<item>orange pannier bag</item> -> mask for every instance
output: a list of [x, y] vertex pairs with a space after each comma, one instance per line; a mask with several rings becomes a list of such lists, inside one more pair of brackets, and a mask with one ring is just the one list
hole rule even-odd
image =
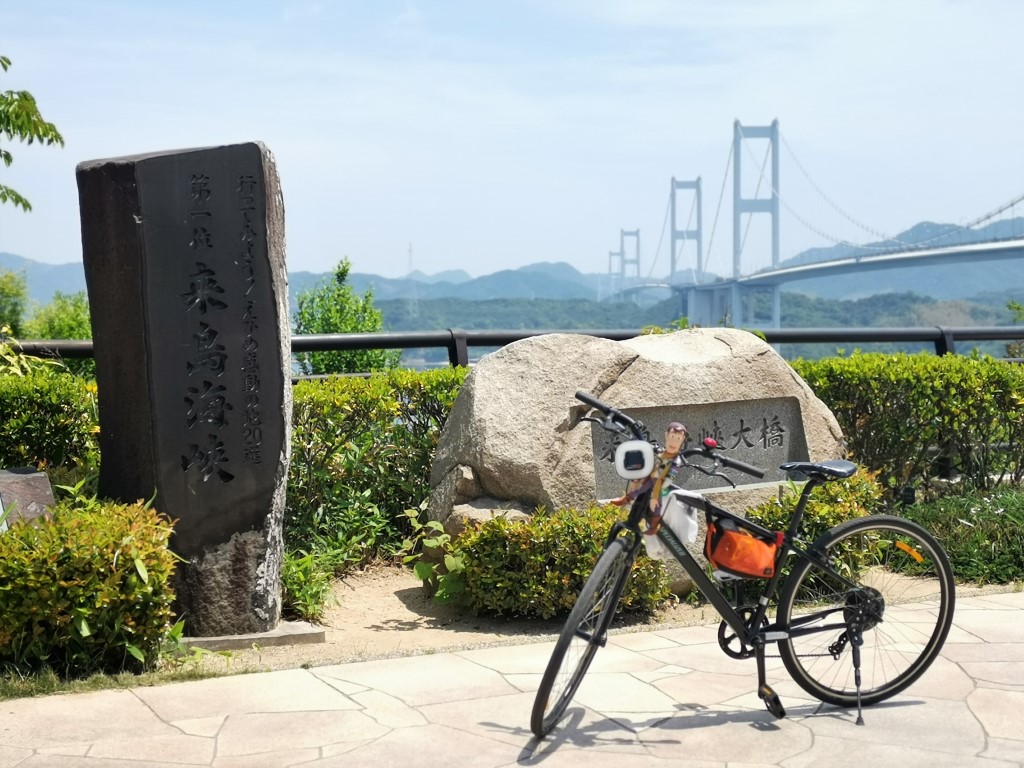
[[778, 540], [766, 540], [745, 529], [740, 528], [734, 521], [727, 518], [708, 519], [705, 547], [705, 557], [717, 568], [735, 575], [751, 578], [770, 578], [774, 574], [776, 557], [779, 547]]

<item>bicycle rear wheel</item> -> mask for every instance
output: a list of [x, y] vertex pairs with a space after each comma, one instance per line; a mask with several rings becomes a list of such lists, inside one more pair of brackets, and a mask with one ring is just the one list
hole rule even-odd
[[635, 552], [627, 538], [617, 538], [606, 547], [581, 592], [562, 630], [540, 684], [532, 711], [531, 729], [539, 739], [548, 734], [561, 718], [578, 688], [598, 648], [604, 646], [607, 632], [630, 571]]
[[[917, 524], [895, 516], [873, 515], [840, 524], [817, 540], [811, 549], [825, 553], [833, 574], [804, 559], [797, 563], [783, 586], [777, 616], [782, 629], [819, 629], [820, 631], [778, 642], [781, 658], [794, 681], [815, 698], [848, 708], [857, 704], [849, 627], [859, 626], [863, 640], [861, 651], [861, 704], [877, 703], [902, 691], [918, 679], [938, 656], [952, 622], [955, 599], [954, 579], [947, 556], [935, 539]], [[854, 588], [834, 574], [837, 573], [856, 583]]]

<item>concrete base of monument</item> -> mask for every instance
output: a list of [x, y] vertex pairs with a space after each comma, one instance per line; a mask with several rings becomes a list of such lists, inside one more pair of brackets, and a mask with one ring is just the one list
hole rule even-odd
[[307, 622], [295, 621], [282, 621], [275, 629], [265, 632], [205, 637], [182, 637], [182, 644], [187, 648], [200, 648], [211, 651], [238, 650], [250, 649], [254, 647], [266, 647], [288, 645], [316, 644], [325, 642], [326, 634], [324, 628]]

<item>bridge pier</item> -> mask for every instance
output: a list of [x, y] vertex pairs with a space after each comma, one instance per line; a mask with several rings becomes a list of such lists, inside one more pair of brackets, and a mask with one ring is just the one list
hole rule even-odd
[[[753, 303], [749, 308], [745, 307], [744, 300], [753, 300], [755, 292], [734, 281], [722, 281], [716, 283], [690, 286], [687, 290], [687, 317], [691, 326], [709, 327], [723, 325], [737, 327], [756, 324]], [[781, 285], [772, 285], [772, 316], [770, 328], [781, 328]]]

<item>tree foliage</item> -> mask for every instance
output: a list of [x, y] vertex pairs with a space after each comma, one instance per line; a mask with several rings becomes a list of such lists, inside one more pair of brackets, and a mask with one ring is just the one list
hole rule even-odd
[[[87, 296], [84, 291], [68, 294], [56, 291], [50, 303], [36, 309], [25, 324], [24, 337], [48, 340], [86, 340], [92, 338], [90, 310]], [[63, 362], [69, 370], [80, 375], [95, 376], [95, 362], [91, 359], [67, 359]]]
[[[64, 146], [64, 140], [55, 125], [43, 119], [34, 97], [27, 91], [8, 90], [0, 92], [0, 136], [9, 142], [15, 139], [30, 144], [37, 141], [46, 145], [58, 144]], [[32, 210], [30, 202], [14, 189], [0, 183], [0, 203], [10, 202], [26, 211]], [[13, 163], [13, 157], [10, 151], [0, 145], [0, 158], [7, 168]], [[11, 65], [10, 59], [0, 55], [0, 68], [6, 73]]]
[[0, 326], [6, 326], [9, 330], [10, 334], [16, 337], [22, 336], [23, 322], [28, 300], [28, 294], [25, 274], [0, 269]]
[[[350, 267], [350, 261], [344, 257], [337, 265], [332, 279], [298, 295], [295, 319], [295, 334], [331, 334], [379, 332], [383, 330], [382, 314], [374, 305], [372, 289], [360, 296], [347, 283]], [[307, 375], [318, 374], [355, 373], [390, 369], [397, 365], [400, 352], [396, 350], [359, 350], [300, 353], [297, 357], [302, 372]]]

